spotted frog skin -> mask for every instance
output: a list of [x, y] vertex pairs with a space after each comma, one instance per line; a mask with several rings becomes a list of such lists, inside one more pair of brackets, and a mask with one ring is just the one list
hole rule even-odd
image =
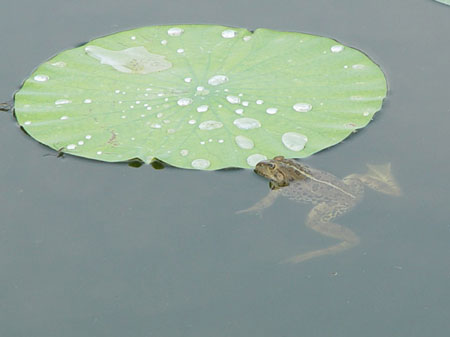
[[369, 187], [379, 192], [390, 195], [401, 196], [401, 191], [390, 172], [390, 164], [380, 165], [368, 165], [368, 172], [364, 174], [351, 174], [341, 180], [329, 173], [315, 169], [294, 160], [286, 159], [280, 155], [272, 159], [259, 162], [254, 169], [257, 174], [269, 179], [271, 190], [268, 195], [251, 207], [237, 212], [238, 213], [254, 212], [259, 213], [264, 209], [272, 205], [278, 196], [285, 196], [294, 201], [312, 203], [314, 206], [309, 213], [306, 220], [306, 226], [323, 235], [339, 240], [340, 242], [329, 247], [304, 253], [290, 258], [282, 262], [298, 263], [315, 257], [342, 252], [359, 244], [359, 238], [352, 230], [332, 221], [336, 218], [351, 210], [363, 197], [364, 187]]

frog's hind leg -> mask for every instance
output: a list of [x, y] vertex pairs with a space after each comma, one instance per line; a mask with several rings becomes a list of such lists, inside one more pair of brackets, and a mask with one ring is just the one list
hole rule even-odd
[[391, 165], [392, 164], [388, 163], [383, 165], [375, 165], [367, 164], [368, 168], [368, 172], [365, 174], [359, 174], [353, 175], [360, 179], [366, 186], [379, 192], [390, 195], [396, 196], [400, 196], [402, 193], [400, 188], [394, 177], [391, 172]]
[[312, 258], [341, 252], [351, 248], [359, 244], [359, 238], [353, 231], [341, 225], [331, 222], [331, 220], [347, 211], [350, 208], [346, 205], [332, 205], [325, 203], [320, 203], [313, 208], [308, 215], [306, 225], [317, 232], [326, 236], [341, 240], [341, 242], [335, 245], [322, 249], [312, 251], [297, 255], [282, 261], [284, 263], [299, 263], [308, 260]]

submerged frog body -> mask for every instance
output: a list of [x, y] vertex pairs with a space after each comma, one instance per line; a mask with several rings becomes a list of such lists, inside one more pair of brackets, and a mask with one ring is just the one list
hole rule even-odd
[[270, 180], [271, 192], [253, 206], [237, 213], [252, 212], [260, 212], [271, 205], [278, 196], [285, 196], [295, 201], [312, 203], [314, 206], [307, 216], [306, 226], [323, 235], [339, 240], [338, 244], [325, 248], [304, 253], [288, 259], [284, 262], [298, 263], [319, 256], [341, 252], [359, 244], [359, 238], [353, 231], [339, 224], [334, 223], [333, 219], [349, 211], [363, 198], [364, 188], [366, 186], [385, 194], [398, 196], [402, 193], [390, 172], [390, 164], [382, 165], [368, 165], [369, 171], [364, 174], [352, 174], [342, 179], [342, 180], [329, 173], [318, 170], [293, 160], [285, 159], [282, 155], [273, 159], [259, 162], [254, 169], [256, 173]]

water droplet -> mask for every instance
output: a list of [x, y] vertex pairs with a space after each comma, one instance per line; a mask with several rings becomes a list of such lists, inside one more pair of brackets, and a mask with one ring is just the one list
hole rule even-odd
[[247, 42], [247, 41], [251, 40], [252, 36], [245, 36], [244, 35], [243, 40]]
[[200, 169], [205, 169], [209, 167], [210, 165], [210, 161], [206, 159], [196, 159], [192, 161], [191, 165], [193, 168]]
[[167, 40], [161, 40], [160, 44], [161, 43], [163, 45], [167, 45]]
[[49, 76], [45, 75], [36, 75], [35, 77], [34, 75], [34, 80], [40, 82], [45, 82], [49, 80]]
[[66, 66], [66, 63], [62, 61], [58, 61], [58, 62], [51, 63], [51, 65], [57, 67], [62, 68]]
[[31, 125], [31, 121], [26, 121], [25, 120], [24, 125]]
[[196, 120], [192, 120], [194, 119], [188, 121], [188, 123], [192, 125], [196, 124]]
[[278, 110], [277, 108], [272, 108], [274, 107], [266, 109], [266, 113], [271, 114], [276, 114]]
[[66, 99], [59, 99], [55, 101], [55, 104], [58, 105], [67, 104], [71, 103], [71, 101]]
[[189, 152], [187, 149], [183, 149], [180, 151], [180, 155], [182, 156], [186, 156], [190, 153]]
[[199, 124], [199, 129], [204, 130], [210, 130], [217, 129], [223, 127], [223, 123], [219, 122], [220, 121], [209, 120], [208, 121], [204, 121]]
[[86, 139], [88, 140], [92, 138], [92, 136], [90, 135], [86, 135], [85, 138]]
[[163, 113], [159, 113], [155, 116], [157, 116], [157, 118], [162, 118], [163, 117]]
[[219, 138], [218, 143], [224, 143], [224, 140], [222, 139], [220, 139]]
[[180, 106], [186, 106], [192, 103], [193, 102], [192, 99], [188, 98], [182, 98], [178, 100], [177, 103]]
[[119, 94], [121, 90], [118, 89], [114, 91], [116, 92], [114, 93]]
[[172, 37], [179, 36], [184, 32], [184, 29], [176, 27], [169, 28], [167, 32], [169, 36], [174, 36]]
[[245, 129], [245, 130], [258, 128], [262, 126], [261, 125], [259, 121], [255, 119], [251, 118], [240, 118], [235, 120], [234, 120], [233, 124], [237, 127], [241, 129]]
[[85, 98], [84, 103], [88, 104], [92, 103], [92, 100], [90, 99], [86, 99]]
[[293, 105], [293, 109], [298, 112], [307, 112], [311, 110], [312, 109], [312, 105], [308, 103], [295, 103], [297, 104]]
[[177, 53], [181, 53], [179, 54], [184, 53], [184, 49], [183, 48], [179, 48], [178, 50], [177, 48]]
[[198, 107], [197, 108], [197, 112], [206, 112], [208, 109], [209, 108], [208, 105], [202, 105]]
[[240, 103], [240, 98], [237, 96], [228, 95], [226, 98], [228, 102], [232, 104], [236, 104]]
[[343, 45], [334, 45], [330, 48], [331, 52], [335, 53], [339, 53], [339, 52], [343, 51], [344, 47]]
[[68, 116], [64, 116], [60, 117], [60, 120], [67, 120], [68, 118]]
[[365, 67], [365, 65], [361, 64], [356, 64], [352, 65], [352, 68], [358, 70], [364, 69]]
[[224, 30], [221, 34], [223, 38], [233, 38], [237, 36], [237, 31], [229, 29], [230, 30]]
[[74, 150], [76, 147], [76, 145], [74, 144], [70, 144], [65, 147], [69, 150]]
[[136, 36], [131, 36], [130, 39], [132, 40], [136, 40]]
[[150, 127], [156, 129], [160, 129], [161, 127], [161, 125], [157, 123], [154, 123], [150, 125]]
[[259, 154], [251, 154], [247, 159], [247, 161], [248, 165], [254, 167], [255, 165], [261, 161], [266, 160], [267, 158], [266, 156]]
[[240, 135], [239, 135], [235, 137], [235, 141], [238, 146], [243, 149], [252, 149], [254, 146], [254, 142], [250, 139], [244, 136]]
[[262, 100], [258, 100], [257, 99], [256, 104], [260, 105], [264, 103], [264, 101]]
[[363, 114], [363, 116], [369, 116], [370, 113], [367, 111], [366, 110]]
[[152, 108], [153, 107], [150, 106], [146, 107], [146, 110], [152, 110]]
[[208, 80], [208, 84], [213, 85], [211, 86], [216, 86], [224, 83], [228, 81], [228, 77], [224, 75], [215, 75]]
[[188, 78], [190, 77], [186, 78], [183, 80], [187, 83], [190, 83], [192, 80], [192, 78]]
[[302, 134], [294, 132], [287, 132], [282, 135], [282, 141], [285, 146], [290, 150], [295, 151], [301, 151], [305, 146], [308, 140], [306, 136]]
[[241, 104], [246, 107], [250, 104], [249, 103], [248, 101], [243, 101]]
[[236, 109], [235, 112], [237, 114], [242, 115], [244, 111], [243, 109]]
[[101, 155], [102, 153], [102, 151], [97, 151], [97, 155]]
[[78, 145], [80, 145], [80, 146], [84, 144], [84, 141], [78, 141]]

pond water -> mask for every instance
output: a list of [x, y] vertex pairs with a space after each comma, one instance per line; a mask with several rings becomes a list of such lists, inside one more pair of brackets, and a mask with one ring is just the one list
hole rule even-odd
[[450, 230], [449, 193], [450, 73], [449, 55], [450, 7], [430, 0], [376, 1], [260, 1], [251, 3], [190, 0], [157, 2], [131, 0], [126, 2], [94, 1], [17, 0], [9, 3], [0, 23], [2, 39], [0, 98], [7, 101], [35, 67], [58, 52], [100, 36], [139, 26], [182, 23], [211, 23], [255, 29], [259, 27], [324, 35], [366, 52], [385, 71], [390, 91], [383, 107], [369, 126], [335, 147], [305, 159], [308, 164], [340, 176], [366, 171], [365, 163], [391, 163], [393, 172], [403, 191], [402, 197], [385, 196], [368, 189], [364, 199], [353, 211], [336, 220], [350, 228], [361, 237], [361, 245], [340, 254], [318, 258], [295, 265], [278, 263], [287, 257], [333, 244], [334, 240], [316, 234], [303, 226], [310, 207], [281, 198], [261, 216], [234, 213], [253, 204], [268, 192], [268, 183], [249, 170], [193, 171], [170, 168], [155, 171], [150, 165], [134, 169], [124, 164], [109, 164], [67, 156], [61, 158], [20, 131], [11, 113], [0, 113], [0, 215], [0, 336], [68, 337], [91, 336], [243, 337], [304, 336], [397, 336], [447, 336], [450, 329]]

